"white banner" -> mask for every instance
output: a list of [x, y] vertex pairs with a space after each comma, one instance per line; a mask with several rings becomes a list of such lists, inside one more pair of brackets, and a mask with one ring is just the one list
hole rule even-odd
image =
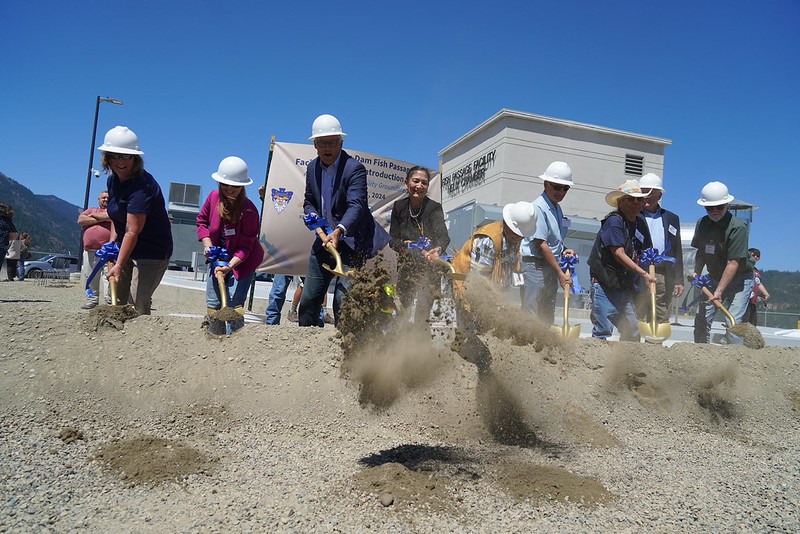
[[[275, 143], [267, 180], [260, 236], [260, 241], [265, 250], [265, 258], [258, 271], [267, 273], [305, 276], [315, 234], [306, 228], [302, 220], [305, 185], [305, 175], [307, 166], [317, 155], [313, 145], [285, 143]], [[368, 190], [368, 203], [375, 219], [388, 233], [393, 203], [405, 194], [404, 182], [407, 171], [413, 164], [344, 148], [348, 154], [362, 163], [367, 170]], [[438, 173], [433, 171], [428, 195], [436, 201], [441, 201], [441, 191]]]

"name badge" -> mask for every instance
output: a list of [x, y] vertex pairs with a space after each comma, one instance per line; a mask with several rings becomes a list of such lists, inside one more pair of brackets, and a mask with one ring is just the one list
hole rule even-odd
[[677, 228], [672, 225], [669, 225], [668, 230], [669, 233], [674, 236], [677, 234]]
[[224, 235], [227, 237], [232, 236], [236, 234], [235, 228], [226, 228], [224, 232]]
[[644, 242], [644, 238], [640, 231], [637, 229], [634, 234], [636, 238], [637, 239], [638, 239], [640, 243], [642, 243]]
[[715, 254], [715, 245], [713, 244], [707, 244], [705, 247], [705, 254]]

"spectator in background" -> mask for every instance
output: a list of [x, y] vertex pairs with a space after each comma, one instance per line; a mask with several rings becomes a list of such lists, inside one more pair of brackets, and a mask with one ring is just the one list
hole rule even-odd
[[31, 255], [30, 250], [29, 250], [32, 243], [32, 239], [28, 233], [24, 232], [19, 236], [22, 243], [22, 248], [20, 252], [20, 257], [18, 262], [17, 275], [19, 281], [23, 281], [25, 278], [25, 260], [30, 259]]
[[[83, 261], [83, 276], [84, 280], [88, 279], [100, 259], [95, 255], [96, 251], [101, 249], [103, 245], [111, 241], [111, 221], [107, 212], [109, 196], [108, 191], [102, 191], [98, 197], [98, 207], [89, 208], [81, 213], [78, 217], [77, 222], [82, 229], [84, 254]], [[99, 304], [100, 284], [101, 277], [104, 281], [103, 286], [106, 303], [110, 303], [110, 296], [108, 288], [108, 280], [98, 272], [92, 279], [89, 286], [92, 292], [91, 296], [87, 295], [86, 301], [80, 308], [85, 309], [91, 309]]]
[[753, 274], [753, 289], [751, 292], [749, 305], [744, 320], [757, 327], [758, 319], [758, 306], [761, 302], [766, 308], [770, 295], [766, 287], [763, 283], [761, 273], [755, 265], [760, 260], [761, 254], [760, 250], [756, 248], [750, 248], [748, 251], [754, 263]]
[[[12, 207], [4, 203], [0, 202], [0, 261], [5, 261], [5, 259], [9, 249], [10, 242], [18, 239], [18, 232], [13, 222], [14, 212]], [[8, 278], [10, 279], [14, 277], [13, 276]]]

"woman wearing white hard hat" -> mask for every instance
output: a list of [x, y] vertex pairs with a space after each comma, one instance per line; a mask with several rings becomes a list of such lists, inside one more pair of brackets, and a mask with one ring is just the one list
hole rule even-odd
[[[698, 220], [691, 244], [697, 250], [695, 258], [695, 268], [692, 277], [698, 277], [706, 267], [711, 283], [712, 299], [723, 304], [737, 323], [741, 322], [747, 310], [750, 295], [753, 288], [753, 271], [755, 264], [749, 252], [749, 229], [745, 222], [728, 212], [728, 206], [734, 199], [723, 182], [713, 181], [704, 186], [697, 204], [705, 208], [707, 214]], [[709, 343], [711, 324], [717, 308], [710, 302], [701, 302], [694, 324], [694, 337], [696, 343]]]
[[470, 238], [454, 258], [453, 263], [456, 271], [463, 274], [475, 270], [488, 277], [501, 288], [519, 284], [515, 279], [514, 274], [520, 274], [520, 258], [519, 247], [523, 238], [532, 234], [536, 226], [536, 214], [532, 203], [522, 201], [506, 204], [503, 209], [503, 220], [493, 222], [479, 228]]
[[123, 304], [132, 301], [138, 313], [144, 315], [150, 315], [152, 296], [167, 269], [173, 246], [170, 222], [161, 188], [151, 174], [145, 171], [137, 135], [125, 126], [117, 126], [106, 133], [103, 144], [97, 148], [102, 152], [101, 165], [109, 176], [107, 181], [108, 199], [107, 213], [112, 222], [111, 239], [119, 244], [119, 254], [115, 264], [108, 272], [108, 279], [116, 281], [119, 303]]
[[588, 260], [593, 292], [591, 319], [593, 325], [592, 338], [605, 339], [612, 335], [615, 326], [619, 331], [621, 341], [639, 341], [638, 322], [634, 307], [637, 283], [645, 288], [657, 279], [639, 265], [638, 260], [643, 251], [653, 246], [647, 224], [640, 215], [646, 194], [642, 192], [637, 180], [627, 180], [617, 189], [606, 194], [606, 203], [617, 209], [603, 219]]
[[241, 158], [230, 156], [221, 161], [217, 171], [210, 176], [219, 184], [218, 188], [209, 194], [197, 218], [197, 237], [203, 244], [205, 254], [209, 257], [212, 247], [224, 248], [230, 255], [229, 260], [222, 257], [215, 258], [215, 265], [207, 280], [206, 298], [209, 314], [221, 307], [220, 290], [215, 274], [220, 271], [226, 278], [226, 284], [229, 297], [229, 306], [234, 308], [243, 318], [244, 314], [243, 305], [257, 268], [263, 260], [264, 251], [258, 240], [260, 228], [260, 219], [259, 212], [254, 203], [247, 198], [245, 186], [254, 183], [248, 175], [248, 167]]

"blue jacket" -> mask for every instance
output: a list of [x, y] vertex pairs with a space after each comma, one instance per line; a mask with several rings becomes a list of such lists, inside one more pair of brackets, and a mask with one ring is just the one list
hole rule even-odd
[[[365, 167], [342, 150], [333, 189], [330, 226], [335, 229], [339, 223], [346, 228], [347, 236], [355, 239], [355, 252], [365, 257], [371, 257], [375, 230], [375, 222], [369, 209], [367, 198], [367, 176]], [[304, 204], [304, 212], [308, 214], [313, 212], [322, 217], [322, 167], [318, 156], [308, 166], [306, 174], [306, 182]], [[318, 236], [313, 245], [312, 251], [316, 252], [322, 247], [321, 241]]]

